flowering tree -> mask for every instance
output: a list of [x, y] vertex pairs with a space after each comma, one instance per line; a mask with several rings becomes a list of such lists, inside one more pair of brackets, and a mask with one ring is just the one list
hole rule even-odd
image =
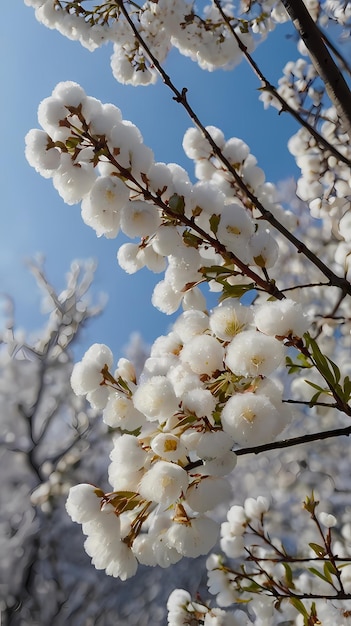
[[[101, 312], [102, 305], [91, 304], [89, 293], [94, 271], [93, 263], [79, 264], [74, 261], [67, 276], [66, 288], [58, 293], [48, 281], [40, 264], [31, 263], [31, 269], [43, 291], [42, 307], [50, 316], [44, 327], [31, 336], [18, 328], [15, 321], [15, 306], [8, 296], [5, 300], [5, 324], [0, 336], [0, 368], [1, 374], [0, 397], [1, 419], [0, 469], [2, 478], [0, 525], [1, 529], [0, 602], [2, 625], [11, 626], [37, 623], [59, 625], [64, 623], [113, 625], [117, 623], [137, 623], [142, 626], [162, 620], [166, 612], [166, 600], [177, 579], [189, 582], [183, 563], [165, 579], [163, 574], [154, 570], [151, 586], [143, 571], [128, 585], [105, 577], [104, 573], [94, 570], [84, 552], [81, 530], [72, 525], [65, 509], [65, 502], [70, 487], [89, 475], [91, 481], [104, 481], [111, 444], [111, 437], [98, 412], [90, 408], [84, 399], [76, 397], [69, 383], [73, 365], [73, 347], [81, 340], [86, 323]], [[126, 352], [138, 371], [146, 357], [147, 348], [137, 334], [130, 338]], [[156, 592], [163, 600], [163, 607], [153, 601]]]
[[[60, 83], [39, 106], [38, 117], [42, 130], [31, 130], [26, 137], [27, 161], [53, 183], [66, 204], [81, 203], [82, 220], [102, 236], [114, 239], [120, 231], [133, 241], [119, 246], [118, 262], [131, 275], [143, 267], [163, 275], [152, 295], [152, 304], [168, 315], [184, 307], [170, 333], [155, 340], [140, 376], [126, 358], [116, 364], [108, 346], [94, 343], [72, 372], [71, 385], [78, 397], [84, 397], [115, 433], [108, 471], [109, 489], [86, 481], [72, 488], [65, 506], [73, 521], [82, 524], [86, 550], [96, 568], [124, 581], [136, 574], [139, 565], [169, 567], [184, 558], [210, 554], [220, 536], [221, 555], [211, 554], [207, 560], [209, 590], [218, 606], [178, 589], [168, 598], [169, 624], [344, 624], [351, 617], [349, 512], [345, 506], [343, 475], [347, 455], [344, 435], [349, 435], [351, 383], [349, 368], [350, 300], [350, 161], [351, 97], [347, 82], [351, 69], [334, 39], [350, 31], [351, 8], [345, 2], [255, 1], [236, 3], [151, 0], [142, 5], [131, 1], [109, 0], [99, 5], [82, 0], [27, 0], [39, 20], [92, 50], [107, 41], [113, 41], [112, 72], [124, 84], [147, 85], [161, 78], [176, 102], [186, 110], [192, 123], [183, 140], [184, 153], [195, 162], [195, 184], [181, 166], [156, 162], [139, 131], [114, 105], [101, 103], [73, 82]], [[259, 79], [262, 103], [294, 117], [300, 128], [287, 145], [301, 171], [295, 205], [288, 209], [241, 138], [228, 138], [215, 126], [204, 126], [190, 102], [186, 88], [177, 87], [162, 65], [173, 46], [207, 70], [231, 69], [245, 58]], [[297, 59], [288, 63], [276, 89], [253, 58], [254, 50], [276, 25], [291, 20], [298, 33]], [[208, 311], [207, 290], [218, 294], [218, 304]], [[213, 511], [229, 509], [221, 526]], [[305, 510], [297, 513], [298, 500]]]
[[[98, 477], [105, 466], [102, 453], [97, 452], [103, 445], [103, 434], [95, 412], [85, 405], [84, 399], [75, 398], [70, 389], [69, 380], [72, 369], [72, 356], [69, 351], [85, 323], [101, 311], [101, 307], [90, 304], [86, 296], [93, 276], [93, 265], [83, 267], [74, 262], [67, 277], [66, 289], [58, 294], [47, 280], [40, 265], [32, 264], [32, 270], [44, 291], [43, 304], [50, 313], [46, 326], [33, 338], [26, 337], [22, 331], [16, 328], [12, 302], [8, 299], [6, 324], [1, 334], [1, 438], [0, 459], [2, 480], [1, 501], [1, 611], [5, 623], [29, 623], [35, 620], [48, 623], [66, 602], [66, 615], [70, 613], [79, 585], [73, 586], [67, 575], [69, 561], [74, 564], [71, 545], [71, 560], [58, 538], [67, 528], [61, 501], [87, 461], [81, 463], [81, 454], [90, 444], [96, 451], [94, 472]], [[47, 604], [47, 593], [51, 593], [52, 601]], [[98, 437], [99, 445], [93, 442]], [[70, 584], [70, 595], [66, 592]]]

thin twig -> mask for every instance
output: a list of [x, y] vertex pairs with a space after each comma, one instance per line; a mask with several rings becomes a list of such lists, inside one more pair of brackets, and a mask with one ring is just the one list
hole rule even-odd
[[282, 402], [285, 403], [303, 405], [307, 406], [311, 408], [315, 406], [320, 406], [329, 408], [333, 408], [339, 409], [338, 405], [325, 402], [313, 402], [312, 406], [311, 403], [312, 402], [289, 399], [283, 399]]
[[294, 286], [286, 288], [280, 290], [284, 293], [290, 291], [292, 291], [298, 289], [302, 289], [306, 288], [330, 286], [329, 283], [326, 283], [319, 282], [315, 283], [299, 284], [298, 284]]
[[[321, 562], [325, 562], [327, 557], [295, 557], [287, 555], [282, 556], [284, 557], [259, 557], [259, 562], [284, 563], [284, 562], [291, 563], [298, 563]], [[340, 563], [351, 563], [351, 558], [334, 557], [334, 561]], [[250, 556], [245, 558], [248, 561], [255, 561], [255, 557]]]
[[239, 449], [234, 451], [237, 456], [242, 456], [250, 454], [258, 454], [262, 452], [277, 449], [292, 447], [298, 445], [315, 441], [344, 436], [350, 436], [351, 432], [351, 426], [348, 427], [309, 434], [306, 434], [301, 436], [260, 445]]
[[340, 63], [341, 67], [351, 76], [351, 66], [349, 63], [336, 47], [325, 32], [320, 29], [321, 35], [326, 44], [330, 49], [336, 57]]

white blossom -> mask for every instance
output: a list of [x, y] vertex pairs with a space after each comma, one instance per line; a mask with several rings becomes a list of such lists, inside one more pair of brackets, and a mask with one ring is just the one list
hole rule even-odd
[[337, 522], [337, 520], [335, 516], [322, 511], [323, 512], [319, 512], [319, 520], [323, 526], [328, 527], [326, 528], [331, 528], [335, 526]]
[[[113, 362], [113, 356], [111, 351], [105, 344], [93, 344], [85, 354], [80, 362], [75, 365], [71, 377], [71, 385], [75, 394], [79, 396], [85, 395], [99, 408], [103, 408], [107, 401], [109, 391], [107, 387], [102, 387], [104, 380], [102, 372], [105, 367], [110, 368]], [[94, 393], [99, 395], [94, 398]]]
[[236, 301], [232, 301], [226, 300], [223, 304], [212, 310], [210, 317], [210, 327], [213, 333], [220, 339], [224, 341], [231, 341], [235, 335], [243, 330], [252, 322], [253, 316], [251, 309], [249, 307], [245, 307]]
[[183, 409], [192, 413], [194, 413], [199, 417], [207, 417], [211, 423], [212, 421], [212, 413], [214, 412], [216, 404], [216, 400], [209, 390], [204, 389], [200, 388], [196, 388], [188, 391], [184, 393], [183, 398]]
[[25, 156], [30, 165], [45, 178], [49, 178], [53, 175], [53, 171], [59, 169], [61, 155], [58, 149], [54, 147], [50, 147], [50, 140], [48, 134], [42, 130], [33, 129], [28, 132], [25, 138], [26, 147], [25, 150]]
[[185, 344], [180, 354], [181, 361], [189, 365], [193, 372], [197, 374], [211, 374], [217, 370], [223, 369], [223, 358], [224, 354], [223, 349], [217, 340], [209, 335], [196, 335]]
[[212, 510], [220, 504], [226, 504], [230, 499], [232, 491], [230, 484], [226, 479], [218, 477], [207, 476], [209, 477], [204, 477], [200, 480], [195, 479], [193, 483], [190, 484], [186, 494], [186, 503], [195, 511], [202, 513]]
[[110, 176], [98, 178], [92, 187], [89, 194], [82, 200], [82, 218], [84, 222], [95, 230], [98, 236], [104, 235], [109, 238], [116, 237], [119, 231], [121, 216], [121, 209], [128, 203], [129, 195], [129, 190], [125, 184], [118, 178]]
[[263, 395], [248, 392], [241, 394], [237, 394], [228, 400], [222, 411], [221, 418], [223, 428], [240, 446], [253, 446], [263, 444], [273, 440], [282, 431], [285, 426], [285, 422], [281, 418], [279, 413], [275, 406], [271, 403], [268, 397]]
[[127, 235], [132, 238], [150, 235], [153, 234], [161, 223], [161, 221], [156, 209], [152, 205], [139, 201], [132, 201], [122, 207], [121, 220], [121, 230]]
[[165, 376], [153, 376], [148, 381], [143, 384], [139, 385], [133, 396], [133, 402], [136, 409], [145, 414], [149, 420], [165, 420], [176, 412], [178, 406], [178, 402], [171, 383]]
[[177, 462], [185, 457], [186, 457], [186, 450], [183, 444], [178, 437], [169, 433], [160, 433], [154, 437], [151, 443], [151, 447], [154, 452], [164, 460], [169, 461]]
[[276, 339], [264, 335], [254, 330], [245, 330], [234, 337], [226, 349], [225, 363], [230, 370], [236, 374], [241, 374], [245, 376], [257, 376], [261, 375], [266, 376], [270, 375], [278, 366], [283, 359], [284, 351], [283, 347]]
[[125, 395], [116, 391], [111, 393], [103, 412], [103, 419], [106, 424], [113, 428], [119, 427], [125, 430], [133, 431], [142, 426], [145, 420], [145, 416], [134, 407], [132, 400]]
[[304, 313], [301, 305], [289, 299], [285, 299], [280, 301], [268, 302], [260, 306], [255, 312], [255, 324], [260, 331], [268, 335], [286, 337], [291, 334], [298, 337], [302, 337], [304, 333], [308, 331], [309, 323], [308, 317]]
[[145, 499], [168, 506], [172, 504], [186, 491], [188, 484], [188, 477], [186, 471], [178, 465], [165, 461], [159, 460], [144, 475], [140, 481], [139, 492]]
[[93, 485], [85, 484], [80, 484], [71, 488], [66, 503], [66, 509], [72, 520], [81, 524], [98, 518], [100, 513], [100, 499], [96, 493], [96, 489]]
[[269, 503], [268, 499], [260, 495], [257, 499], [253, 498], [248, 498], [245, 500], [244, 507], [245, 513], [249, 519], [255, 518], [260, 519], [261, 515], [269, 510]]
[[218, 535], [218, 524], [213, 520], [205, 516], [201, 516], [191, 519], [186, 523], [173, 523], [167, 532], [167, 536], [166, 540], [168, 544], [176, 549], [182, 555], [194, 558], [203, 554], [207, 554], [211, 548], [215, 545]]

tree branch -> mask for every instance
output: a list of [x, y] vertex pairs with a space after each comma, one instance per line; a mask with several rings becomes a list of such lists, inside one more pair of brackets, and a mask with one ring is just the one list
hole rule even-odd
[[340, 64], [343, 69], [351, 76], [351, 66], [350, 64], [344, 57], [336, 47], [330, 39], [325, 32], [320, 29], [320, 31], [324, 41], [328, 47], [339, 61]]
[[311, 16], [302, 0], [281, 0], [294, 26], [299, 34], [307, 49], [311, 58], [313, 65], [325, 84], [327, 92], [342, 122], [345, 132], [347, 132], [351, 139], [351, 93], [343, 76], [329, 52], [323, 40], [323, 36]]
[[262, 452], [276, 449], [280, 449], [311, 442], [331, 438], [343, 436], [350, 436], [351, 432], [351, 428], [349, 425], [348, 427], [315, 433], [307, 434], [289, 439], [272, 442], [256, 446], [238, 449], [234, 451], [237, 456], [241, 456], [251, 454], [258, 454]]

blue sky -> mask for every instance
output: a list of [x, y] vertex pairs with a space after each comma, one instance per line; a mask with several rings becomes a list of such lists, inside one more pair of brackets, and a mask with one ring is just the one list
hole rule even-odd
[[[26, 7], [21, 0], [4, 3], [0, 25], [1, 81], [2, 91], [0, 123], [1, 131], [1, 192], [0, 292], [11, 294], [16, 302], [17, 319], [20, 326], [32, 330], [43, 323], [39, 313], [39, 292], [25, 265], [25, 260], [41, 252], [46, 258], [45, 266], [50, 281], [59, 288], [63, 287], [64, 275], [73, 259], [96, 258], [98, 266], [94, 288], [95, 293], [106, 292], [109, 298], [104, 315], [85, 331], [78, 354], [95, 341], [108, 343], [118, 357], [131, 332], [139, 329], [148, 343], [167, 330], [172, 320], [154, 309], [150, 302], [153, 285], [161, 278], [145, 270], [131, 277], [120, 269], [116, 260], [118, 240], [97, 239], [94, 232], [81, 221], [79, 205], [66, 206], [53, 188], [51, 182], [40, 177], [27, 163], [24, 157], [24, 136], [30, 128], [38, 127], [36, 113], [39, 102], [50, 93], [60, 80], [74, 80], [81, 84], [89, 95], [117, 105], [122, 111], [123, 117], [132, 121], [140, 128], [146, 144], [153, 148], [156, 160], [179, 163], [192, 174], [192, 164], [183, 153], [181, 145], [184, 132], [191, 124], [182, 108], [172, 100], [172, 95], [160, 81], [156, 86], [134, 88], [120, 85], [113, 79], [109, 64], [111, 48], [107, 46], [92, 53], [36, 22], [33, 9]], [[232, 72], [204, 72], [189, 60], [173, 52], [167, 62], [166, 68], [178, 88], [188, 87], [188, 99], [204, 124], [211, 124], [221, 127], [227, 137], [238, 136], [249, 144], [268, 180], [277, 181], [296, 173], [293, 161], [286, 148], [286, 142], [297, 126], [286, 116], [278, 116], [274, 108], [266, 111], [258, 100], [258, 82], [245, 61]], [[273, 82], [277, 80], [285, 63], [294, 52], [294, 46], [286, 36], [287, 28], [282, 26], [256, 50], [255, 58]]]

